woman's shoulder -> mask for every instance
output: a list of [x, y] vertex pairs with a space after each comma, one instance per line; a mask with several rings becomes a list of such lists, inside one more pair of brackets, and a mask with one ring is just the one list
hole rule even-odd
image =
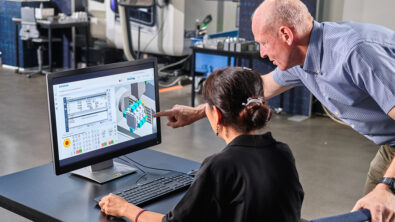
[[292, 152], [288, 145], [285, 143], [277, 140], [273, 138], [271, 132], [266, 132], [268, 133], [253, 135], [242, 135], [234, 139], [224, 150], [225, 156], [227, 155], [234, 158], [240, 158], [244, 155], [253, 155], [261, 152], [263, 158], [273, 156], [271, 155], [267, 155], [271, 153], [276, 156], [280, 155], [281, 156], [285, 156], [294, 160]]

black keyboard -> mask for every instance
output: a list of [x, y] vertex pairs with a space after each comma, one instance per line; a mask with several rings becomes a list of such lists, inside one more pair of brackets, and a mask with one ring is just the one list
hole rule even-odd
[[[184, 190], [190, 186], [193, 181], [193, 177], [188, 175], [188, 174], [176, 172], [171, 172], [137, 184], [129, 187], [125, 187], [121, 190], [116, 191], [113, 193], [122, 197], [127, 201], [135, 205], [142, 205], [172, 193]], [[105, 197], [101, 196], [94, 199], [98, 204], [102, 197]]]

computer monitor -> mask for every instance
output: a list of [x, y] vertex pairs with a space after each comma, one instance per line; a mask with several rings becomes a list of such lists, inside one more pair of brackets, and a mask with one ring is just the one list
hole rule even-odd
[[47, 86], [51, 139], [55, 172], [58, 175], [75, 170], [73, 173], [101, 183], [132, 173], [135, 169], [112, 160], [116, 157], [161, 143], [160, 119], [151, 116], [159, 110], [159, 102], [157, 68], [157, 60], [149, 57], [149, 59], [105, 65], [89, 68], [66, 71], [47, 75]]

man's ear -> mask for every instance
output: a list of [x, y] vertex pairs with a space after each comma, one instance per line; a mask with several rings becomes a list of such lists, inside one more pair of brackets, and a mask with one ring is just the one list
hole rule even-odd
[[222, 120], [222, 114], [220, 110], [215, 106], [213, 106], [214, 116], [215, 120], [217, 124], [217, 125], [221, 124]]
[[283, 42], [290, 46], [291, 45], [292, 45], [294, 38], [294, 34], [293, 30], [289, 27], [285, 26], [280, 26], [279, 30], [277, 31], [279, 32], [278, 35]]

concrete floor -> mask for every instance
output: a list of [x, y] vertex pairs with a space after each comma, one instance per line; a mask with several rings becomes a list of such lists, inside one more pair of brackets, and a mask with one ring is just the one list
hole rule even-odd
[[[301, 181], [305, 192], [305, 198], [302, 211], [302, 218], [310, 219], [339, 214], [347, 212], [352, 209], [355, 203], [361, 196], [369, 163], [377, 151], [377, 146], [349, 128], [336, 123], [326, 117], [315, 117], [299, 122], [288, 121], [286, 115], [275, 115], [267, 128], [276, 139], [289, 144], [294, 154]], [[51, 161], [51, 151], [50, 144], [45, 80], [44, 76], [37, 76], [29, 80], [23, 75], [17, 75], [13, 71], [0, 68], [0, 139], [1, 143], [0, 156], [0, 176], [46, 164]], [[201, 120], [192, 125], [177, 129], [173, 129], [166, 126], [166, 120], [162, 119], [162, 129], [163, 143], [152, 149], [201, 162], [204, 158], [222, 149], [226, 144], [214, 135], [207, 120]], [[161, 109], [167, 109], [176, 104], [189, 104], [190, 87], [185, 87], [181, 89], [160, 94]], [[27, 221], [27, 220], [0, 207], [0, 217], [2, 221]], [[201, 98], [198, 96], [197, 103], [201, 102]]]

